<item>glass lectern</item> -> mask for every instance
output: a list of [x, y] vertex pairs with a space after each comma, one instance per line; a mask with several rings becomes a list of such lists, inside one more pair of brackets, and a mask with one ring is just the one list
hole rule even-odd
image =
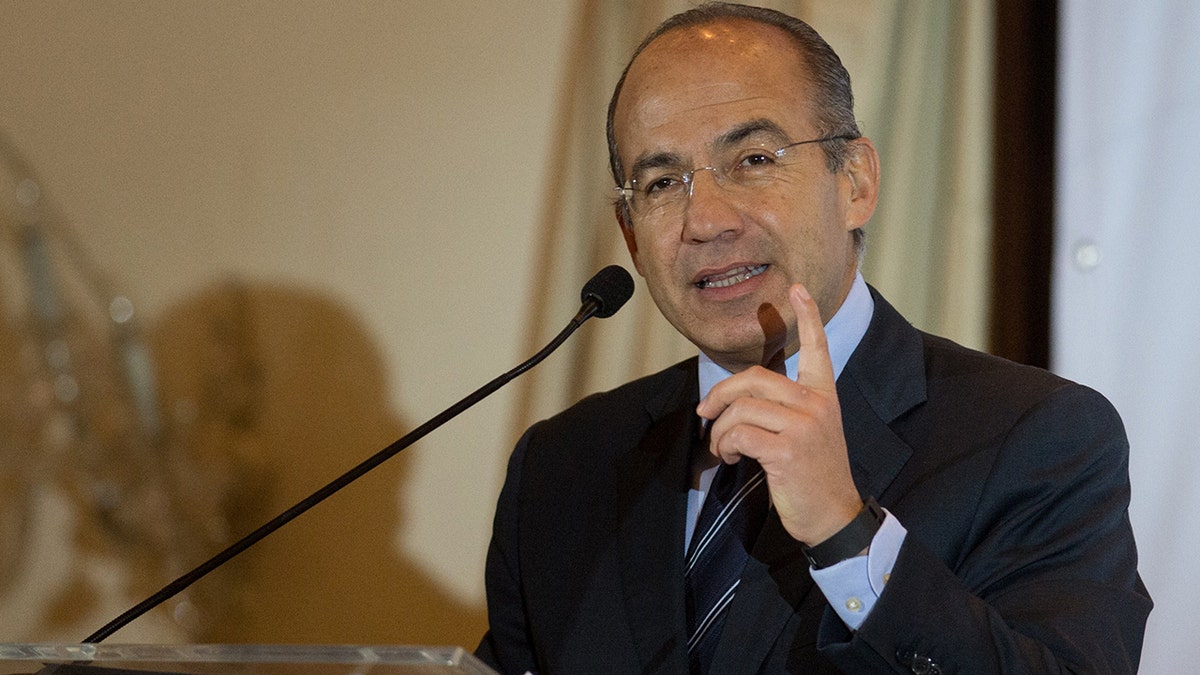
[[146, 645], [94, 644], [0, 644], [0, 675], [140, 675], [159, 674], [182, 675], [406, 675], [410, 674], [437, 675], [454, 673], [487, 674], [495, 673], [471, 654], [459, 647], [278, 645]]

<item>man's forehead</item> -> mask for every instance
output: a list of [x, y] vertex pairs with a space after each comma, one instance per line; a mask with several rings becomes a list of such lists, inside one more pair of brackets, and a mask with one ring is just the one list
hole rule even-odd
[[779, 129], [787, 128], [796, 134], [805, 130], [795, 128], [798, 109], [808, 109], [803, 100], [807, 89], [799, 53], [789, 36], [778, 28], [740, 20], [734, 25], [691, 26], [670, 31], [648, 46], [632, 64], [619, 99], [614, 120], [620, 142], [653, 138], [656, 143], [684, 136], [694, 143], [698, 135], [706, 142], [717, 142], [737, 127], [767, 118]]
[[785, 85], [792, 90], [807, 79], [803, 55], [791, 35], [778, 27], [744, 19], [720, 19], [712, 23], [674, 28], [658, 37], [637, 55], [628, 70], [618, 104], [632, 96], [642, 95], [682, 85], [688, 87], [699, 100], [723, 101], [746, 95], [748, 82], [766, 80], [769, 73], [789, 80]]
[[623, 112], [625, 125], [657, 133], [663, 132], [681, 120], [720, 119], [718, 132], [746, 120], [767, 116], [776, 99], [767, 92], [754, 89], [753, 83], [734, 80], [697, 80], [685, 86], [647, 86], [636, 92], [630, 92], [629, 104]]

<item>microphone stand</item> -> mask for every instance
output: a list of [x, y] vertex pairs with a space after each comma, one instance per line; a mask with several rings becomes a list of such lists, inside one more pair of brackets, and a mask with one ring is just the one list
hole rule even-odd
[[[632, 280], [626, 272], [615, 265], [601, 271], [584, 287], [582, 307], [562, 331], [541, 350], [511, 370], [499, 376], [351, 469], [203, 563], [169, 583], [157, 592], [123, 613], [83, 640], [84, 643], [97, 643], [158, 605], [182, 591], [198, 580], [401, 451], [542, 361], [588, 319], [594, 316], [607, 317], [623, 304], [632, 292]], [[615, 275], [623, 275], [629, 290], [621, 297], [606, 299], [599, 289], [592, 290], [598, 280], [611, 284]]]

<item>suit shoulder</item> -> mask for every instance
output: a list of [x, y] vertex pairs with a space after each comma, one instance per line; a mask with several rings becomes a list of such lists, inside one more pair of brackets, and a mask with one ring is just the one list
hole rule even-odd
[[948, 339], [922, 332], [927, 382], [931, 392], [942, 390], [972, 392], [964, 397], [977, 403], [1002, 400], [1019, 408], [1040, 406], [1045, 402], [1056, 402], [1074, 407], [1093, 408], [1106, 414], [1116, 415], [1111, 403], [1099, 392], [1041, 368], [1017, 363], [1010, 360], [965, 347]]
[[919, 330], [926, 356], [927, 370], [934, 374], [943, 375], [981, 373], [998, 374], [1044, 382], [1046, 384], [1067, 382], [1066, 380], [1044, 369], [1019, 363], [965, 346], [946, 338]]
[[611, 426], [616, 420], [628, 425], [642, 417], [648, 422], [672, 405], [678, 403], [689, 387], [694, 392], [698, 390], [696, 370], [697, 359], [694, 357], [675, 364], [656, 373], [638, 378], [611, 390], [591, 394], [559, 413], [538, 423], [539, 427], [549, 430], [574, 429], [587, 429], [600, 425]]

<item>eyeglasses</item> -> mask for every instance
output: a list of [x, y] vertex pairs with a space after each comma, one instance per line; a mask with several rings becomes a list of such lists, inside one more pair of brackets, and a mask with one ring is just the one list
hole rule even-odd
[[711, 171], [718, 186], [734, 196], [745, 196], [765, 187], [778, 179], [784, 169], [795, 161], [796, 154], [790, 150], [800, 146], [836, 140], [853, 140], [858, 136], [843, 134], [796, 142], [771, 151], [762, 145], [731, 149], [720, 154], [713, 165], [698, 167], [682, 172], [676, 167], [650, 167], [640, 171], [623, 186], [615, 188], [624, 200], [633, 218], [639, 222], [676, 217], [692, 195], [695, 176], [698, 171]]

